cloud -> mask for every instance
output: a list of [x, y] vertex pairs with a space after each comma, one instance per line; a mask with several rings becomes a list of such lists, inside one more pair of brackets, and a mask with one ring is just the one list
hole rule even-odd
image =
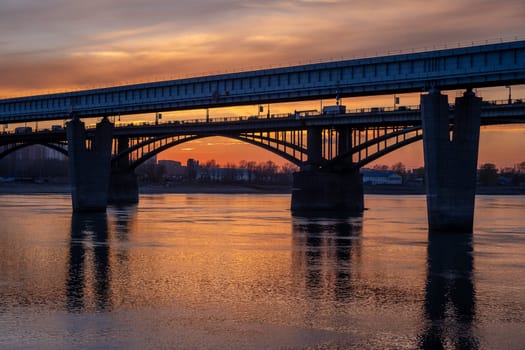
[[[0, 96], [4, 97], [124, 84], [143, 81], [160, 80], [207, 74], [374, 55], [396, 50], [407, 50], [490, 39], [520, 37], [525, 40], [525, 2], [518, 0], [495, 1], [489, 0], [436, 0], [429, 2], [410, 0], [266, 0], [110, 0], [69, 1], [59, 0], [1, 0], [0, 6]], [[231, 159], [231, 145], [237, 143], [223, 139], [207, 139], [189, 142], [181, 151], [198, 153], [205, 149], [216, 152], [207, 156], [223, 162]], [[257, 148], [244, 145], [242, 157], [250, 153], [250, 159], [267, 160], [270, 154]], [[495, 132], [484, 132], [492, 143], [491, 150], [499, 147]], [[525, 89], [524, 85], [512, 89], [514, 97], [524, 97]], [[378, 100], [344, 101], [352, 107], [364, 102], [371, 106]], [[272, 107], [272, 111], [284, 112], [295, 109], [292, 105]], [[514, 152], [524, 147], [509, 147], [508, 156], [515, 157]], [[258, 112], [247, 107], [239, 110], [245, 115]], [[522, 132], [506, 130], [504, 134], [523, 136]], [[499, 89], [498, 98], [506, 98], [506, 89]], [[223, 111], [213, 110], [213, 116], [222, 116]], [[415, 159], [411, 152], [408, 147], [407, 157]], [[214, 147], [205, 147], [210, 142]]]
[[245, 145], [245, 142], [237, 140], [232, 140], [224, 138], [215, 138], [213, 139], [225, 140], [222, 142], [208, 142], [207, 141], [206, 146], [228, 146], [241, 145]]
[[511, 37], [524, 34], [522, 22], [525, 17], [525, 5], [523, 1], [509, 0], [503, 5], [490, 1], [463, 0], [454, 2], [438, 0], [423, 5], [418, 1], [401, 0], [394, 3], [384, 0], [371, 1], [315, 0], [201, 0], [168, 2], [161, 0], [92, 0], [84, 2], [55, 0], [3, 0], [0, 4], [0, 29], [2, 33], [0, 63], [0, 95], [23, 93], [28, 90], [47, 90], [77, 88], [187, 76], [311, 62], [322, 60], [368, 56], [400, 49], [422, 48], [436, 45], [496, 38], [500, 36]]

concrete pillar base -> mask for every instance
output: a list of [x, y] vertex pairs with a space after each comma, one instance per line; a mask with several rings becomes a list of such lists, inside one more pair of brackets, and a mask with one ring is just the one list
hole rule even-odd
[[363, 187], [361, 175], [357, 169], [351, 171], [342, 173], [314, 171], [302, 171], [294, 173], [291, 204], [291, 210], [294, 212], [313, 212], [318, 211], [325, 212], [329, 211], [334, 212], [357, 213], [363, 211], [364, 207], [364, 202]]
[[449, 116], [447, 96], [443, 95], [438, 92], [432, 92], [421, 97], [423, 124], [423, 133], [426, 183], [427, 189], [427, 207], [429, 230], [434, 231], [461, 232], [473, 232], [474, 207], [481, 107], [481, 99], [476, 96], [469, 90], [463, 97], [456, 99], [456, 108], [454, 122], [454, 127], [451, 134], [449, 127]]
[[139, 202], [139, 191], [137, 177], [134, 172], [113, 170], [111, 174], [110, 181], [108, 202], [112, 204], [135, 204]]
[[68, 151], [69, 163], [69, 172], [71, 188], [73, 212], [102, 212], [106, 210], [108, 199], [109, 180], [111, 164], [111, 155], [112, 135], [113, 125], [106, 119], [102, 120], [97, 126], [95, 137], [92, 141], [90, 150], [86, 146], [86, 139], [84, 123], [77, 119], [73, 119], [67, 126]]

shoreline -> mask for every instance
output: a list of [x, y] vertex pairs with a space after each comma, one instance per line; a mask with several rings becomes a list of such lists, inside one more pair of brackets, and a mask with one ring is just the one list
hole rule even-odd
[[265, 185], [219, 184], [180, 184], [175, 186], [153, 185], [139, 186], [139, 194], [155, 194], [178, 193], [188, 193], [192, 194], [196, 193], [223, 194], [248, 194], [252, 193], [267, 194], [291, 194], [291, 186], [285, 185]]
[[[185, 193], [194, 194], [200, 193], [205, 194], [291, 194], [292, 190], [291, 185], [270, 185], [240, 184], [178, 184], [169, 186], [161, 185], [144, 185], [139, 187], [139, 194], [170, 194], [168, 193], [183, 194]], [[14, 183], [0, 183], [0, 194], [70, 194], [70, 184], [30, 183], [12, 182]], [[368, 195], [372, 194], [389, 195], [425, 195], [425, 188], [420, 186], [364, 186], [364, 193]], [[476, 191], [476, 195], [525, 195], [525, 187], [517, 187], [513, 186], [505, 187], [501, 186], [499, 187], [478, 187]]]
[[[139, 186], [139, 194], [165, 194], [172, 193], [181, 194], [185, 193], [234, 194], [249, 194], [253, 193], [266, 194], [291, 194], [291, 186], [285, 185], [246, 185], [224, 184], [181, 184], [176, 186], [154, 185], [147, 185]], [[0, 194], [69, 194], [71, 193], [70, 184], [52, 184], [46, 183], [42, 184], [32, 183], [20, 183], [14, 182], [12, 183], [0, 183]]]

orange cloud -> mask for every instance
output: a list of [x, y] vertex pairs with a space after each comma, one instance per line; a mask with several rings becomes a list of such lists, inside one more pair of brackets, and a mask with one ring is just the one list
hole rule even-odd
[[[346, 58], [367, 56], [415, 48], [422, 48], [505, 37], [510, 39], [523, 34], [525, 7], [522, 0], [508, 0], [505, 4], [467, 0], [450, 1], [438, 0], [423, 4], [408, 0], [392, 1], [292, 0], [196, 0], [189, 2], [154, 0], [113, 1], [91, 0], [87, 2], [51, 0], [45, 1], [27, 0], [23, 1], [5, 1], [0, 4], [0, 45], [2, 52], [0, 59], [0, 97], [70, 90], [254, 69]], [[184, 145], [199, 152], [203, 158], [212, 157], [218, 160], [231, 158], [231, 146]], [[369, 107], [378, 105], [391, 106], [392, 96], [343, 100], [349, 108]], [[479, 157], [498, 157], [507, 163], [522, 156], [517, 149], [510, 146], [498, 155], [482, 145]], [[410, 165], [421, 163], [420, 147], [412, 146], [392, 154]], [[238, 108], [210, 110], [212, 116], [257, 114], [256, 105]], [[288, 104], [271, 106], [273, 113], [284, 113], [297, 109], [319, 108], [319, 100], [309, 103]], [[273, 157], [269, 152], [243, 145], [249, 153], [234, 156], [241, 159]], [[477, 92], [487, 99], [506, 99], [507, 89], [501, 88]], [[167, 119], [204, 117], [204, 110], [165, 114]], [[401, 96], [401, 105], [419, 104], [418, 94]], [[513, 97], [525, 97], [525, 88], [513, 87]], [[481, 139], [489, 145], [497, 143], [492, 136]], [[511, 140], [521, 146], [521, 140], [517, 137]], [[165, 153], [177, 155], [176, 148]], [[504, 137], [500, 144], [508, 144]], [[455, 97], [452, 91], [450, 102]]]

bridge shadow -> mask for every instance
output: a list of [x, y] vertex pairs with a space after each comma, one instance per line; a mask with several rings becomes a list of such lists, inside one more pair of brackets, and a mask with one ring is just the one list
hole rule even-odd
[[[86, 299], [92, 295], [96, 311], [102, 311], [111, 309], [110, 292], [110, 277], [111, 273], [110, 269], [109, 258], [110, 252], [108, 240], [108, 222], [106, 213], [73, 213], [71, 221], [71, 236], [69, 254], [69, 260], [68, 273], [66, 281], [66, 298], [67, 310], [70, 312], [81, 312], [88, 308]], [[86, 266], [88, 262], [92, 262], [92, 267]], [[88, 271], [92, 271], [92, 276], [88, 276]], [[92, 287], [92, 292], [87, 289]], [[92, 286], [86, 285], [91, 282]]]
[[472, 234], [435, 234], [429, 233], [428, 238], [427, 263], [427, 278], [425, 290], [424, 316], [425, 324], [419, 335], [418, 340], [420, 349], [443, 349], [451, 347], [457, 349], [479, 349], [479, 342], [474, 333], [476, 306], [476, 295], [473, 274], [474, 262], [473, 255]]
[[329, 297], [339, 302], [344, 302], [350, 300], [352, 293], [352, 260], [360, 256], [362, 225], [362, 216], [348, 216], [336, 214], [330, 216], [311, 213], [307, 215], [303, 214], [293, 216], [293, 254], [292, 259], [294, 266], [293, 270], [299, 273], [297, 284], [304, 286], [307, 298], [316, 299]]

